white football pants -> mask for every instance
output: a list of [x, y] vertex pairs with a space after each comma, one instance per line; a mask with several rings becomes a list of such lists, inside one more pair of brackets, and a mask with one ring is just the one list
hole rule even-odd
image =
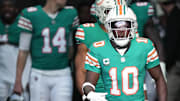
[[30, 101], [72, 101], [72, 94], [73, 88], [71, 72], [69, 67], [61, 70], [51, 71], [46, 71], [35, 69], [33, 68], [31, 73], [30, 82]]

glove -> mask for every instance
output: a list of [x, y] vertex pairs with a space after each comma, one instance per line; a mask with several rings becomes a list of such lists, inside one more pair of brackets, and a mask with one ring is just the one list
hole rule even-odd
[[10, 101], [23, 101], [24, 99], [24, 97], [14, 93], [10, 98]]
[[82, 98], [83, 101], [85, 101], [87, 99], [86, 95], [83, 95]]
[[87, 96], [87, 99], [90, 101], [107, 101], [106, 98], [107, 93], [98, 93], [91, 91], [90, 91]]

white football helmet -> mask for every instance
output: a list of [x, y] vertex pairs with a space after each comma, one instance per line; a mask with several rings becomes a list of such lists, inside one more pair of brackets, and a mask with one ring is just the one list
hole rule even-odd
[[96, 10], [95, 11], [96, 16], [98, 17], [100, 22], [103, 24], [104, 24], [106, 17], [110, 10], [115, 7], [115, 3], [116, 4], [114, 0], [96, 0], [95, 5]]
[[112, 39], [115, 43], [116, 44], [121, 47], [123, 47], [127, 45], [130, 40], [134, 38], [134, 35], [136, 31], [137, 27], [136, 15], [134, 13], [127, 5], [123, 4], [124, 5], [118, 5], [110, 11], [106, 18], [105, 25], [106, 29], [107, 28], [109, 35], [110, 39]]

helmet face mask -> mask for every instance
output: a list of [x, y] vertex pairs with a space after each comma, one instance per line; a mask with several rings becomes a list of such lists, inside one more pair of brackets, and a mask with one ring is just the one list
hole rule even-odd
[[105, 16], [107, 16], [109, 12], [112, 8], [105, 8], [104, 13]]
[[115, 39], [116, 38], [118, 40], [125, 39], [129, 37], [130, 36], [131, 26], [131, 22], [129, 21], [113, 21], [115, 22], [111, 22], [110, 24], [112, 32], [112, 33]]
[[99, 18], [100, 22], [104, 24], [104, 22], [106, 18], [106, 16], [107, 16], [109, 12], [112, 8], [100, 7], [99, 8], [99, 12], [100, 13], [96, 14]]
[[134, 33], [132, 24], [133, 26], [133, 23], [132, 22], [127, 20], [128, 21], [122, 20], [116, 20], [114, 21], [113, 21], [109, 23], [111, 33], [110, 31], [109, 36], [118, 46], [119, 46], [123, 47], [127, 45], [131, 39], [135, 38], [134, 37], [133, 33]]

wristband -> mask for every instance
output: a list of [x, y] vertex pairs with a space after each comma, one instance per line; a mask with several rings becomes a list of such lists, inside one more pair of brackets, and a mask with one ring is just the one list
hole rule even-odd
[[84, 90], [83, 90], [85, 86], [89, 86], [93, 88], [95, 91], [95, 86], [93, 84], [89, 82], [85, 82], [82, 86], [82, 91], [84, 94]]

